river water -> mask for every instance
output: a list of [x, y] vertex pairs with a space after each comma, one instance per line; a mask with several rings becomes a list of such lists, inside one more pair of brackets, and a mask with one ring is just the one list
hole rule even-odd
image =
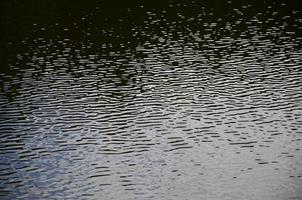
[[2, 35], [0, 84], [0, 199], [44, 199], [181, 200], [215, 199], [220, 200], [294, 200], [302, 199], [302, 57], [302, 15], [297, 6], [284, 1], [225, 1], [213, 0], [209, 2], [179, 1], [133, 3], [126, 1], [121, 4], [117, 1], [99, 3], [91, 1], [80, 3], [64, 0], [58, 4], [48, 1], [36, 2], [32, 0], [23, 3], [5, 0], [1, 4], [1, 19]]

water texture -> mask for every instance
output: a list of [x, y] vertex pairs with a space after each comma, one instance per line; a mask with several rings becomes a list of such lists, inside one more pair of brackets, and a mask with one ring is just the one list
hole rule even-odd
[[66, 0], [56, 4], [51, 1], [29, 2], [1, 1], [2, 53], [0, 79], [0, 199], [45, 199], [180, 200], [216, 199], [221, 200], [302, 200], [302, 57], [302, 16], [298, 6], [289, 4], [285, 1], [220, 1], [202, 2], [196, 1], [138, 2], [94, 2], [76, 3]]

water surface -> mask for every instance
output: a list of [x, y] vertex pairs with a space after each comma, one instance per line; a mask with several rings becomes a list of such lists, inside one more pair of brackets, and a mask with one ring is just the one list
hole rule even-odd
[[8, 0], [2, 2], [1, 26], [5, 29], [2, 34], [0, 85], [0, 199], [103, 199], [126, 200], [141, 199], [183, 200], [212, 199], [227, 200], [232, 199], [269, 200], [302, 199], [302, 141], [302, 48], [302, 19], [300, 10], [285, 1], [266, 2], [212, 1], [207, 3], [170, 1], [166, 3], [155, 2], [135, 3], [107, 2], [103, 4], [92, 2], [85, 4], [75, 3], [65, 0], [60, 3], [29, 1], [23, 4]]

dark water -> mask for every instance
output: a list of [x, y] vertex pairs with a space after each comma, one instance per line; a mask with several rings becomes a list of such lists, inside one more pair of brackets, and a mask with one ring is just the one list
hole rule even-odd
[[131, 200], [135, 199], [186, 200], [212, 199], [223, 200], [273, 200], [302, 199], [302, 48], [302, 17], [298, 4], [278, 1], [221, 1], [213, 0], [206, 3], [171, 1], [164, 2], [154, 1], [137, 2], [133, 1], [111, 1], [100, 3], [90, 1], [81, 3], [65, 0], [59, 3], [51, 1], [15, 1], [3, 0], [1, 4], [1, 30], [0, 115], [0, 199], [78, 199]]

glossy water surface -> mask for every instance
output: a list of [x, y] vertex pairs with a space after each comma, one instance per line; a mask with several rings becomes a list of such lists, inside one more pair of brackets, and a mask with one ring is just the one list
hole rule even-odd
[[58, 4], [48, 1], [21, 3], [7, 0], [2, 2], [1, 25], [4, 31], [2, 36], [0, 82], [0, 199], [55, 199], [154, 200], [197, 200], [201, 199], [234, 200], [269, 200], [302, 199], [302, 48], [302, 18], [300, 10], [294, 5], [288, 5], [286, 1], [223, 2], [215, 0], [207, 3], [168, 1], [164, 3], [154, 1], [143, 3], [104, 3], [88, 2], [84, 5], [66, 0]]

